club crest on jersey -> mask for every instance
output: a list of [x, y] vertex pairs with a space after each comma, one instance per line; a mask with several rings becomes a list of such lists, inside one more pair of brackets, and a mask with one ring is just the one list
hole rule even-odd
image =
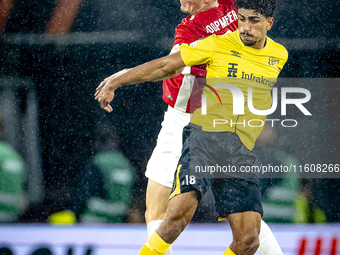
[[268, 64], [272, 66], [273, 66], [279, 63], [280, 60], [272, 57], [269, 57]]

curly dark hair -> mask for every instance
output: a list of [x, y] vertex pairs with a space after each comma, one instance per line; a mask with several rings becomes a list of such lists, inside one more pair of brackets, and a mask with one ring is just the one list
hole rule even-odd
[[254, 11], [259, 13], [266, 17], [266, 18], [273, 17], [276, 6], [276, 0], [236, 0], [234, 3], [235, 7], [239, 9], [241, 8], [254, 10]]

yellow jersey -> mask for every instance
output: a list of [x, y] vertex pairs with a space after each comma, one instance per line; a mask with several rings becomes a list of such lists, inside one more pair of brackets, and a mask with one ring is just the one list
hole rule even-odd
[[[180, 46], [181, 56], [186, 66], [198, 65], [207, 63], [207, 74], [206, 81], [207, 87], [203, 88], [206, 100], [204, 104], [202, 100], [202, 107], [194, 112], [189, 122], [201, 126], [203, 131], [214, 132], [234, 132], [239, 136], [242, 142], [249, 150], [253, 149], [256, 140], [263, 128], [266, 118], [263, 111], [270, 109], [272, 104], [271, 90], [275, 83], [279, 74], [287, 60], [288, 56], [287, 50], [281, 45], [266, 37], [266, 42], [264, 48], [259, 50], [244, 45], [240, 38], [238, 29], [234, 32], [222, 35], [213, 35], [194, 42], [189, 45], [184, 44]], [[250, 96], [250, 100], [248, 100], [248, 91]], [[243, 103], [243, 107], [239, 106]]]

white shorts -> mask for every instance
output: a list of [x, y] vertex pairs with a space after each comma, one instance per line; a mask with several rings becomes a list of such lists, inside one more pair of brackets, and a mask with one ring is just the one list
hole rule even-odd
[[183, 128], [189, 123], [190, 119], [190, 113], [186, 113], [176, 110], [169, 106], [167, 111], [165, 112], [164, 119], [162, 123], [162, 127], [158, 136], [156, 147], [154, 149], [150, 159], [148, 162], [147, 167], [145, 174], [146, 177], [164, 186], [171, 188], [173, 183], [174, 175], [177, 167], [178, 161], [181, 155], [182, 145], [182, 138]]

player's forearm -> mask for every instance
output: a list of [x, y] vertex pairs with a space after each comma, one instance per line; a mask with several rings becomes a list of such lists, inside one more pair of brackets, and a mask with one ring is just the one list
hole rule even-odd
[[164, 76], [160, 78], [152, 80], [153, 82], [160, 81], [167, 79], [169, 79], [177, 76], [181, 74], [183, 70], [183, 68], [180, 68], [176, 70], [172, 72], [171, 72]]
[[166, 79], [166, 77], [170, 77], [175, 74], [177, 70], [185, 66], [180, 56], [180, 53], [171, 55], [158, 59], [152, 61], [141, 65], [134, 68], [114, 79], [109, 82], [111, 88], [115, 90], [119, 87], [124, 86], [140, 83], [148, 81], [154, 81]]

